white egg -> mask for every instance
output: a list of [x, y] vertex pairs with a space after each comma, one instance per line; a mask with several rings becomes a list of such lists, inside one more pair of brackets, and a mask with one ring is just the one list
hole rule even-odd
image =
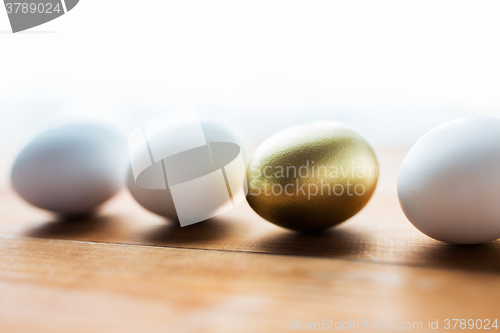
[[406, 216], [415, 227], [425, 234], [437, 240], [455, 244], [475, 244], [487, 242], [500, 238], [500, 119], [487, 117], [470, 117], [460, 119], [443, 124], [424, 135], [410, 150], [404, 160], [400, 170], [398, 181], [398, 194], [401, 206]]
[[[127, 186], [134, 199], [142, 206], [153, 213], [176, 220], [177, 219], [177, 215], [172, 196], [169, 188], [160, 190], [155, 190], [140, 188], [135, 182], [130, 168], [129, 170], [127, 180]], [[214, 123], [202, 121], [202, 125], [205, 136], [206, 142], [229, 142], [238, 144], [242, 151], [243, 155], [245, 155], [245, 147], [243, 146], [243, 140], [226, 127], [222, 125]]]
[[37, 207], [65, 215], [76, 215], [90, 212], [117, 193], [124, 184], [127, 169], [128, 157], [126, 142], [122, 136], [110, 126], [95, 122], [86, 121], [69, 123], [51, 128], [32, 139], [21, 151], [17, 157], [12, 168], [11, 179], [13, 187], [18, 194], [26, 201]]

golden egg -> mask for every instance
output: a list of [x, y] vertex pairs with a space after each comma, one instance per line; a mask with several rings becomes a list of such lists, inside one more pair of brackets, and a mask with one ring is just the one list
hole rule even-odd
[[323, 121], [293, 127], [282, 131], [265, 140], [257, 149], [247, 171], [249, 191], [247, 199], [251, 207], [263, 218], [279, 226], [300, 231], [318, 231], [338, 224], [353, 216], [365, 206], [374, 192], [378, 178], [378, 166], [375, 154], [369, 144], [357, 133], [345, 124], [329, 121]]

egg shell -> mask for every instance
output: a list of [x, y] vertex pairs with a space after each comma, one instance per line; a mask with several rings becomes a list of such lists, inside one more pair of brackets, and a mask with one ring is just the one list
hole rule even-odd
[[[174, 220], [178, 219], [172, 196], [169, 188], [158, 190], [160, 189], [154, 189], [154, 190], [141, 188], [135, 183], [131, 168], [129, 168], [127, 179], [127, 187], [133, 198], [143, 207], [149, 211], [161, 216]], [[245, 145], [242, 139], [231, 130], [224, 125], [214, 122], [202, 121], [202, 127], [204, 132], [205, 138], [207, 142], [231, 142], [239, 145], [244, 156], [245, 154]]]
[[11, 182], [14, 189], [22, 198], [34, 206], [64, 215], [77, 215], [91, 212], [118, 192], [124, 184], [128, 159], [126, 143], [123, 136], [116, 130], [107, 124], [90, 121], [80, 121], [67, 123], [53, 127], [35, 137], [20, 151], [13, 165], [11, 175]]
[[428, 236], [444, 242], [456, 244], [474, 244], [487, 242], [500, 238], [500, 119], [488, 117], [469, 117], [452, 121], [435, 128], [418, 140], [405, 157], [398, 176], [398, 196], [404, 214], [415, 227]]
[[266, 140], [258, 147], [247, 170], [247, 175], [249, 190], [247, 200], [256, 213], [270, 222], [289, 229], [307, 232], [319, 231], [336, 225], [352, 217], [364, 207], [374, 192], [378, 177], [378, 164], [373, 150], [363, 137], [346, 124], [330, 121], [323, 121], [296, 126], [277, 133]]

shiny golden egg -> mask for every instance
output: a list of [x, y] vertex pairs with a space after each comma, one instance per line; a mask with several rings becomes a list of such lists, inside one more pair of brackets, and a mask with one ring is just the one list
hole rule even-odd
[[268, 221], [285, 228], [306, 232], [322, 230], [338, 224], [350, 218], [364, 207], [374, 192], [378, 178], [378, 166], [375, 154], [365, 139], [347, 125], [330, 121], [311, 123], [290, 128], [277, 133], [266, 140], [258, 147], [247, 170], [248, 192], [247, 200], [256, 213]]

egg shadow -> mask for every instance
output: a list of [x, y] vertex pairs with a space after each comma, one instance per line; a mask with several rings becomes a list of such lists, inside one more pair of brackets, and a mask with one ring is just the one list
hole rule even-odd
[[291, 255], [325, 257], [355, 257], [364, 256], [369, 247], [369, 243], [363, 240], [363, 235], [358, 232], [345, 228], [334, 228], [322, 232], [312, 233], [302, 233], [289, 231], [266, 237], [258, 241], [257, 250], [260, 252]]
[[69, 239], [73, 240], [98, 234], [106, 233], [106, 230], [112, 230], [116, 223], [116, 217], [110, 216], [99, 216], [94, 213], [88, 213], [88, 214], [68, 216], [60, 216], [55, 220], [27, 228], [28, 229], [22, 234], [29, 237], [63, 239]]
[[443, 243], [438, 243], [432, 244], [423, 248], [419, 251], [419, 255], [428, 263], [434, 266], [474, 270], [487, 270], [500, 271], [500, 241], [496, 240], [485, 244], [463, 245], [459, 245]]
[[183, 245], [216, 241], [221, 239], [228, 235], [231, 231], [231, 226], [218, 219], [213, 218], [195, 224], [184, 227], [181, 227], [178, 223], [168, 223], [164, 225], [158, 226], [151, 229], [140, 237], [140, 241], [150, 244], [164, 246], [185, 244]]

